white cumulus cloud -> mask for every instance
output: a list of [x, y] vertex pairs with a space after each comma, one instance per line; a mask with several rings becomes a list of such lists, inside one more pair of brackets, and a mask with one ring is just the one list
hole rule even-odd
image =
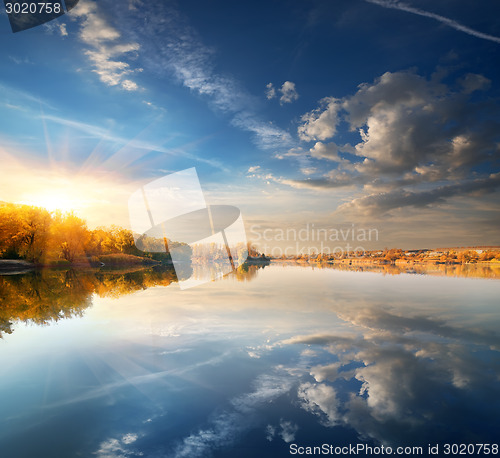
[[271, 82], [266, 85], [266, 96], [268, 100], [272, 99], [276, 97], [276, 90]]
[[299, 98], [299, 95], [295, 87], [295, 83], [289, 81], [285, 81], [282, 86], [280, 90], [281, 94], [280, 101], [281, 104], [287, 103], [291, 103]]

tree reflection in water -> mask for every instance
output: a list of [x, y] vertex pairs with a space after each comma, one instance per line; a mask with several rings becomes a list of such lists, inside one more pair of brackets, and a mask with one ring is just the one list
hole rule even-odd
[[[92, 270], [57, 270], [45, 269], [21, 275], [0, 275], [0, 338], [13, 332], [13, 325], [17, 322], [23, 322], [44, 325], [64, 319], [83, 316], [85, 310], [92, 305], [92, 297], [95, 293], [100, 297], [118, 297], [157, 286], [167, 286], [179, 280], [172, 266], [159, 266], [145, 269], [96, 271]], [[242, 281], [249, 281], [256, 277], [258, 270], [264, 266], [243, 265], [227, 277]], [[196, 279], [197, 271], [188, 264], [183, 268], [177, 268], [177, 274], [184, 278], [189, 278], [192, 274]]]
[[101, 297], [117, 297], [155, 286], [167, 286], [178, 280], [172, 268], [151, 268], [129, 272], [112, 272], [68, 270], [64, 271], [46, 269], [22, 275], [0, 276], [0, 337], [5, 333], [9, 334], [13, 332], [13, 324], [20, 321], [42, 325], [68, 318], [82, 316], [85, 310], [92, 305], [92, 295], [96, 294]]
[[[100, 297], [118, 297], [156, 286], [167, 286], [177, 281], [177, 275], [172, 266], [156, 266], [158, 267], [115, 270], [56, 270], [46, 269], [19, 275], [0, 275], [0, 335], [13, 333], [13, 323], [22, 322], [44, 325], [62, 319], [83, 316], [84, 311], [92, 305], [92, 295], [96, 294]], [[364, 272], [376, 272], [390, 275], [411, 274], [483, 278], [500, 278], [500, 267], [477, 265], [438, 265], [416, 266], [375, 265], [303, 264], [304, 268], [314, 268]], [[248, 265], [244, 264], [226, 276], [225, 280], [235, 280], [239, 282], [251, 281], [256, 278], [259, 270], [265, 268], [267, 264]], [[177, 266], [177, 273], [183, 279], [206, 276], [210, 266], [187, 263], [182, 269]], [[287, 262], [282, 267], [292, 264]]]

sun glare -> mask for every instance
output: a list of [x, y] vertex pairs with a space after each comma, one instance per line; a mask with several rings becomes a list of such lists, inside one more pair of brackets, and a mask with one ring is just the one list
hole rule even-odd
[[77, 202], [71, 199], [70, 196], [60, 193], [61, 194], [51, 193], [43, 193], [37, 196], [33, 196], [22, 202], [24, 204], [40, 207], [44, 208], [51, 212], [56, 211], [60, 211], [65, 213], [77, 210], [79, 206]]
[[73, 212], [79, 217], [85, 220], [89, 227], [107, 226], [114, 224], [127, 227], [129, 223], [128, 206], [128, 199], [130, 195], [136, 188], [135, 182], [126, 180], [118, 174], [100, 170], [89, 169], [86, 172], [33, 162], [28, 159], [20, 163], [17, 157], [23, 158], [25, 153], [21, 152], [15, 157], [10, 153], [6, 153], [0, 148], [0, 163], [2, 163], [2, 194], [0, 198], [0, 202], [8, 202], [44, 208], [51, 212], [59, 211], [63, 213]]

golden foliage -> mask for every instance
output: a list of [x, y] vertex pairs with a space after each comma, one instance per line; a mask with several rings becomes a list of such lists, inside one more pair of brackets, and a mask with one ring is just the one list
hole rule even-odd
[[[163, 261], [169, 258], [163, 239], [147, 238], [147, 246], [141, 247], [144, 251], [139, 250], [135, 245], [133, 231], [113, 225], [108, 228], [100, 227], [94, 230], [88, 229], [86, 222], [73, 213], [49, 212], [43, 208], [24, 205], [18, 205], [7, 203], [0, 203], [0, 258], [7, 259], [22, 259], [41, 265], [52, 265], [62, 260], [72, 264], [87, 264], [98, 261], [101, 256], [116, 254], [145, 256]], [[185, 251], [186, 257], [190, 258], [191, 252], [189, 246], [168, 240], [168, 245]]]

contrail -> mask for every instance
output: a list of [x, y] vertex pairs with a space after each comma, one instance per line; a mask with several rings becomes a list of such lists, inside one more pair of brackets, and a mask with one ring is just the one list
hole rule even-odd
[[483, 33], [463, 25], [453, 20], [437, 14], [418, 9], [397, 1], [391, 0], [364, 0], [370, 3], [376, 4], [383, 7], [401, 10], [422, 16], [431, 18], [443, 23], [450, 27], [476, 37], [495, 42], [500, 44], [500, 38], [498, 37]]

